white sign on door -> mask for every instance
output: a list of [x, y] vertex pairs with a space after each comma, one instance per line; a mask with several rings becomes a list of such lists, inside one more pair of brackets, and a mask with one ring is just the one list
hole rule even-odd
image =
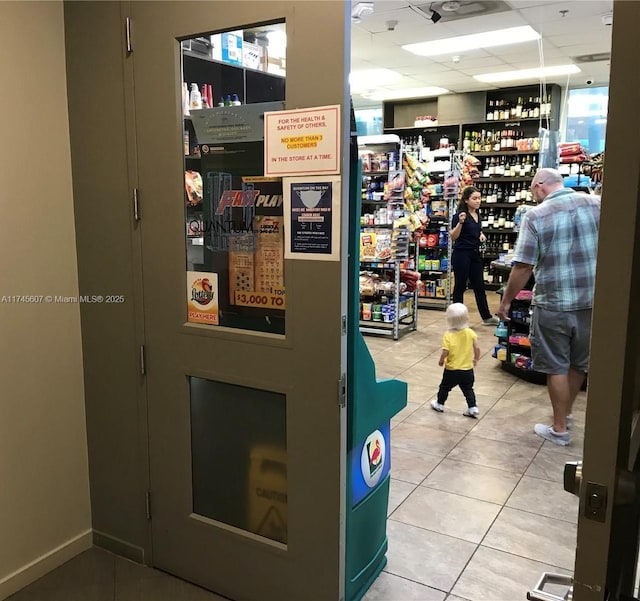
[[265, 123], [265, 159], [264, 176], [318, 175], [338, 174], [340, 170], [340, 105], [329, 106], [264, 113]]

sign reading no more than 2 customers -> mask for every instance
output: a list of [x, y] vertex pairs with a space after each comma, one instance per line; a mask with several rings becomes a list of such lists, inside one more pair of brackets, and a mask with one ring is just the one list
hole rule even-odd
[[327, 106], [272, 112], [265, 112], [265, 159], [264, 176], [322, 175], [338, 174], [340, 170], [340, 105]]

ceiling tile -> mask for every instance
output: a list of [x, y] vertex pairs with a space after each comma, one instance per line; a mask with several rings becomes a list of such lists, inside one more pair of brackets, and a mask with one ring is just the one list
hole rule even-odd
[[[403, 76], [395, 89], [431, 85], [438, 85], [456, 92], [483, 90], [521, 84], [519, 82], [492, 85], [475, 81], [472, 75], [540, 66], [537, 42], [461, 52], [460, 63], [453, 63], [451, 54], [432, 57], [419, 57], [401, 49], [401, 45], [529, 24], [542, 33], [543, 61], [547, 64], [564, 64], [576, 56], [611, 51], [611, 28], [602, 25], [601, 15], [612, 10], [612, 0], [506, 0], [513, 10], [479, 17], [436, 23], [419, 15], [409, 7], [413, 5], [423, 5], [428, 0], [374, 0], [374, 13], [352, 27], [352, 70], [382, 68], [392, 69]], [[569, 79], [571, 86], [581, 86], [588, 77], [598, 83], [608, 81], [608, 67], [606, 63], [579, 65], [583, 71]], [[392, 31], [388, 31], [387, 21], [399, 21]], [[562, 76], [555, 82], [566, 86], [567, 76]], [[560, 10], [569, 10], [565, 17], [561, 16]]]

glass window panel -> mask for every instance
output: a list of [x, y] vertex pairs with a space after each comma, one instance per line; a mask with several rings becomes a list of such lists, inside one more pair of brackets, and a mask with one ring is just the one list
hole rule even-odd
[[575, 89], [569, 91], [566, 136], [566, 141], [579, 142], [592, 155], [604, 151], [605, 143], [608, 106], [608, 87], [599, 87]]
[[284, 394], [214, 381], [196, 377], [190, 377], [193, 511], [198, 514], [282, 543], [287, 543], [287, 495], [286, 398]]
[[185, 186], [186, 286], [189, 322], [284, 334], [286, 302], [285, 291], [282, 187], [281, 178], [264, 178], [263, 113], [284, 109], [286, 72], [286, 31], [284, 21], [198, 36], [180, 41], [182, 64], [182, 103]]

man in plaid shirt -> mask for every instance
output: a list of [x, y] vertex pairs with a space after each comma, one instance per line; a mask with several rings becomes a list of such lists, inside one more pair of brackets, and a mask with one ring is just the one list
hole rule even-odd
[[533, 197], [540, 205], [528, 211], [524, 216], [514, 256], [514, 264], [497, 313], [500, 318], [507, 321], [511, 302], [516, 295], [527, 283], [532, 273], [535, 277], [533, 296], [533, 316], [530, 329], [530, 337], [534, 370], [547, 374], [547, 386], [553, 409], [553, 425], [536, 424], [534, 430], [536, 434], [558, 445], [564, 446], [570, 444], [571, 408], [588, 371], [592, 305], [594, 290], [600, 208], [600, 197], [578, 192], [563, 187], [563, 178], [557, 170], [544, 168], [538, 171], [533, 179], [531, 187]]

